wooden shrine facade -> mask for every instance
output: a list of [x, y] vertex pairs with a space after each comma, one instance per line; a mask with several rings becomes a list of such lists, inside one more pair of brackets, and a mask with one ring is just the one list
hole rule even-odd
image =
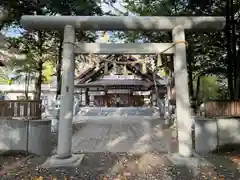
[[[133, 65], [129, 64], [125, 66], [128, 71], [128, 74], [122, 75], [124, 74], [121, 70], [121, 68], [116, 71], [112, 63], [108, 63], [108, 75], [104, 70], [106, 66], [105, 62], [100, 62], [98, 67], [94, 66], [88, 69], [77, 78], [77, 82], [75, 86], [76, 92], [79, 96], [79, 101], [82, 106], [92, 106], [111, 107], [146, 106], [156, 106], [157, 97], [156, 88], [153, 79], [153, 75], [149, 68], [146, 74], [142, 73], [138, 65]], [[167, 92], [165, 84], [161, 84], [157, 83], [158, 96], [162, 99], [164, 99]], [[157, 80], [161, 77], [156, 76]]]

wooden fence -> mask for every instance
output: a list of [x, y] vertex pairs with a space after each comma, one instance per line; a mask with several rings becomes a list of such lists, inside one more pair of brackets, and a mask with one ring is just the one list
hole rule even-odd
[[209, 100], [204, 103], [205, 107], [204, 113], [206, 117], [240, 117], [240, 100]]
[[4, 118], [11, 119], [15, 118], [34, 119], [41, 119], [42, 109], [41, 101], [33, 100], [0, 100], [0, 118]]

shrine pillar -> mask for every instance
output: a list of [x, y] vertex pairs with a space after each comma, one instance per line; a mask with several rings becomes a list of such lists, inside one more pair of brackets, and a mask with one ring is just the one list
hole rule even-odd
[[[174, 71], [176, 94], [176, 113], [178, 132], [178, 141], [179, 155], [185, 157], [191, 157], [192, 155], [192, 134], [193, 118], [191, 117], [190, 104], [189, 94], [188, 83], [188, 74], [187, 70], [186, 51], [186, 44], [182, 43], [178, 43], [175, 45], [174, 62]], [[173, 42], [185, 41], [185, 35], [184, 28], [180, 26], [177, 26], [173, 29], [172, 34]]]
[[89, 88], [86, 88], [85, 91], [85, 100], [86, 106], [89, 106]]

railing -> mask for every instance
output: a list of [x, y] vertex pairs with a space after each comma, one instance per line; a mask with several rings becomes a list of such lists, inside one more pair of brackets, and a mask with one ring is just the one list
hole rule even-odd
[[15, 118], [18, 119], [41, 119], [42, 109], [41, 101], [37, 100], [0, 100], [0, 118], [15, 119]]
[[204, 103], [204, 113], [206, 117], [240, 117], [240, 100], [209, 100]]

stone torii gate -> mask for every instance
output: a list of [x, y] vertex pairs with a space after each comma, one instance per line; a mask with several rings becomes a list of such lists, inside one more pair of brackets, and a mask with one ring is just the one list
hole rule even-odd
[[[25, 29], [34, 30], [64, 30], [63, 61], [63, 74], [61, 92], [61, 101], [57, 155], [51, 157], [49, 161], [51, 165], [56, 167], [61, 166], [77, 166], [81, 161], [80, 156], [71, 154], [72, 132], [73, 104], [74, 82], [74, 69], [75, 65], [74, 54], [87, 54], [91, 53], [100, 54], [157, 54], [171, 46], [174, 46], [164, 53], [174, 55], [174, 65], [176, 96], [176, 110], [177, 116], [178, 138], [179, 155], [189, 159], [192, 155], [192, 134], [193, 118], [191, 117], [188, 84], [187, 64], [186, 59], [185, 30], [215, 31], [224, 29], [225, 25], [225, 17], [172, 17], [148, 17], [114, 16], [55, 16], [22, 16], [21, 23]], [[75, 30], [120, 30], [124, 31], [131, 30], [158, 31], [172, 31], [172, 43], [124, 44], [101, 44], [87, 43], [89, 44], [79, 43], [75, 44]]]

